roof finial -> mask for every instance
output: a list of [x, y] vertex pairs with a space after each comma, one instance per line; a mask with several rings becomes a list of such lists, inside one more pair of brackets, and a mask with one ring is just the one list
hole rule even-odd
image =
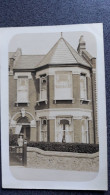
[[63, 36], [63, 32], [61, 32], [61, 39]]

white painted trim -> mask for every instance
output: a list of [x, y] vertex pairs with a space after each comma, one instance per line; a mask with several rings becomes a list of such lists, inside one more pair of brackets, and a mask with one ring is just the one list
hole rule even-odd
[[[16, 112], [18, 113], [15, 113], [11, 119], [10, 123], [10, 127], [16, 127], [16, 120], [14, 120], [15, 117], [20, 114], [22, 118], [22, 113], [20, 112]], [[24, 112], [30, 115], [32, 118], [31, 122], [30, 123], [31, 128], [32, 127], [36, 127], [36, 122], [34, 116], [29, 112], [26, 111]], [[27, 114], [25, 114], [25, 115], [26, 115]]]
[[67, 110], [67, 111], [69, 110], [73, 110], [76, 111], [74, 110], [78, 111], [76, 110], [83, 111], [88, 111], [92, 112], [92, 109], [88, 109], [74, 108], [50, 108], [50, 109], [36, 110], [36, 112], [39, 111], [43, 112], [46, 111], [54, 111]]
[[44, 69], [36, 72], [36, 79], [40, 77], [40, 75], [44, 74], [49, 75], [55, 75], [55, 72], [59, 71], [63, 72], [61, 71], [71, 71], [73, 75], [74, 74], [78, 74], [78, 75], [82, 73], [82, 72], [86, 74], [88, 78], [89, 76], [90, 78], [90, 71], [89, 70], [82, 67], [74, 67], [74, 64], [73, 67], [68, 67], [68, 65], [65, 67], [53, 67]]
[[80, 119], [85, 116], [86, 118], [87, 116], [89, 120], [92, 120], [92, 110], [87, 109], [71, 108], [60, 108], [56, 109], [51, 109], [37, 110], [36, 113], [36, 120], [38, 121], [40, 117], [44, 117], [44, 116], [48, 118], [46, 119], [54, 119], [58, 116], [71, 116], [75, 119]]
[[14, 77], [14, 79], [18, 79], [19, 76], [27, 76], [29, 78], [27, 79], [32, 79], [32, 77], [31, 72], [15, 72]]

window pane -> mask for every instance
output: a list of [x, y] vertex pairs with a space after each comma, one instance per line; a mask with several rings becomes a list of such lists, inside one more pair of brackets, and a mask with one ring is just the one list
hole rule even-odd
[[86, 81], [86, 77], [84, 76], [80, 76], [80, 98], [83, 99], [87, 99], [87, 92]]
[[69, 131], [67, 132], [66, 130], [65, 135], [66, 133], [65, 138], [67, 143], [73, 142], [73, 131]]
[[47, 142], [47, 124], [44, 122], [47, 121], [42, 119], [41, 122], [41, 141]]
[[82, 143], [88, 143], [88, 120], [84, 119], [86, 120], [82, 120]]
[[62, 73], [57, 73], [56, 76], [56, 88], [70, 88], [71, 86], [71, 74], [69, 73], [64, 73], [60, 74]]
[[45, 76], [44, 78], [44, 76], [40, 78], [40, 99], [43, 100], [47, 99], [47, 77]]
[[47, 91], [45, 90], [41, 90], [41, 100], [46, 99], [47, 99]]
[[[70, 125], [65, 122], [68, 121], [68, 118], [66, 119], [59, 118], [61, 119], [57, 119], [56, 132], [56, 142], [62, 142], [63, 140], [64, 139], [66, 143], [73, 142], [73, 135], [72, 126], [72, 122]], [[64, 120], [64, 124], [63, 122]]]
[[47, 132], [45, 131], [46, 132], [42, 131], [41, 132], [41, 141], [47, 142]]
[[17, 94], [17, 102], [21, 103], [25, 103], [28, 102], [28, 92], [26, 91], [20, 90], [22, 91], [19, 90]]
[[28, 79], [26, 78], [19, 78], [17, 81], [17, 102], [21, 103], [25, 103], [28, 102]]
[[55, 98], [58, 99], [71, 99], [72, 97], [72, 74], [71, 72], [68, 72], [64, 73], [56, 73], [56, 78], [55, 93]]

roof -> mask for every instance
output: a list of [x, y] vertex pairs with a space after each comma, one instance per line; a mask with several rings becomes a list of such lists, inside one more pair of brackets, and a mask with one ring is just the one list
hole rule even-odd
[[90, 59], [94, 58], [90, 55], [91, 54], [86, 51], [88, 50], [84, 50], [83, 53], [85, 53], [88, 58]]
[[47, 64], [49, 65], [50, 64], [57, 64], [55, 65], [64, 64], [80, 64], [84, 65], [88, 67], [90, 67], [90, 65], [75, 51], [72, 47], [65, 39], [61, 37], [49, 52], [45, 56], [38, 66], [39, 67], [43, 66]]
[[36, 68], [36, 67], [40, 62], [43, 58], [45, 56], [43, 55], [23, 55], [21, 56], [20, 56], [15, 65], [14, 69], [32, 69]]
[[[66, 65], [72, 64], [70, 65], [78, 64], [85, 65], [83, 66], [89, 67], [91, 66], [83, 57], [79, 55], [67, 41], [62, 37], [57, 41], [57, 42], [50, 50], [46, 55], [23, 55], [21, 54], [16, 58], [15, 59], [14, 69], [33, 69], [41, 67], [48, 64], [49, 65], [53, 65], [51, 64], [58, 65]], [[13, 58], [14, 57], [16, 52], [9, 52], [9, 58]]]

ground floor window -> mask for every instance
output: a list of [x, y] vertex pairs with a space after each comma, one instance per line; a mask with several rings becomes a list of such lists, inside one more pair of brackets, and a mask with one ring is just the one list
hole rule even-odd
[[73, 142], [73, 129], [72, 122], [71, 118], [57, 118], [56, 133], [56, 142], [67, 142], [65, 143]]
[[47, 119], [42, 118], [41, 121], [41, 132], [40, 141], [45, 142], [47, 142]]
[[89, 143], [89, 138], [88, 135], [89, 137], [88, 132], [88, 120], [87, 119], [83, 119], [82, 122], [82, 143]]

